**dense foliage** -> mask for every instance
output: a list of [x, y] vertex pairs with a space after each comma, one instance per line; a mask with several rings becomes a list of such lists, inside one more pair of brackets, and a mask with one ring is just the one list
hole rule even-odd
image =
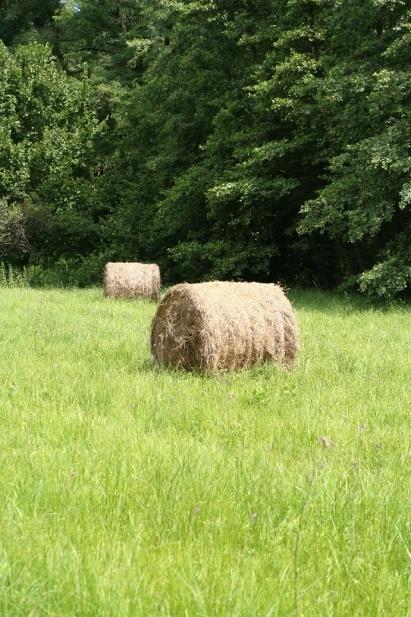
[[[203, 279], [213, 277], [270, 280], [356, 288], [372, 296], [391, 297], [405, 291], [411, 280], [411, 145], [411, 10], [404, 0], [289, 0], [88, 0], [30, 3], [30, 11], [21, 11], [22, 2], [8, 1], [0, 34], [8, 48], [1, 47], [2, 72], [0, 154], [2, 165], [0, 192], [0, 253], [10, 261], [41, 265], [43, 276], [83, 284], [93, 281], [106, 259], [159, 261], [167, 281]], [[56, 60], [52, 61], [49, 50], [27, 41], [49, 42]]]
[[93, 138], [98, 128], [89, 86], [86, 82], [71, 78], [58, 69], [47, 48], [36, 43], [18, 47], [15, 53], [10, 53], [4, 46], [0, 46], [0, 82], [2, 95], [0, 102], [0, 257], [19, 262], [28, 256], [32, 263], [54, 264], [62, 255], [70, 256], [94, 249], [97, 235], [94, 212], [95, 200], [90, 163], [94, 156]]

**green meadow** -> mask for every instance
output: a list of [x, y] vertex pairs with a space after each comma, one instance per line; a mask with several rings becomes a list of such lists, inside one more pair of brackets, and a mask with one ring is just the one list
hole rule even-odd
[[66, 290], [0, 289], [0, 617], [318, 617], [411, 616], [410, 554], [411, 520], [410, 410], [411, 314], [408, 306], [374, 307], [359, 299], [301, 290], [291, 294], [302, 332], [302, 346], [297, 369], [289, 374], [268, 365], [249, 371], [212, 378], [158, 370], [150, 359], [148, 337], [155, 305], [142, 302], [104, 300], [99, 289]]

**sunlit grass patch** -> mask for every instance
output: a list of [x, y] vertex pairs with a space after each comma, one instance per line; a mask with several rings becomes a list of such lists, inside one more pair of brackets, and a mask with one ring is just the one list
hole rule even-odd
[[362, 615], [406, 615], [409, 608], [410, 471], [409, 388], [411, 316], [407, 307], [373, 308], [353, 299], [312, 292], [293, 293], [302, 332], [302, 349], [297, 370], [289, 374], [270, 366], [213, 378], [156, 369], [149, 356], [149, 327], [156, 306], [150, 303], [104, 300], [100, 290], [68, 291], [0, 289], [0, 614], [7, 616], [104, 617], [162, 615], [216, 616]]

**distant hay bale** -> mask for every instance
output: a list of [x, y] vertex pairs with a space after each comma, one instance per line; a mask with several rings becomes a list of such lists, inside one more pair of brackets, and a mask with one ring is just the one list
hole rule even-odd
[[292, 307], [281, 288], [273, 284], [222, 282], [218, 281], [198, 284], [182, 284], [174, 286], [166, 293], [158, 307], [152, 326], [151, 339], [151, 352], [158, 365], [208, 373], [246, 368], [269, 360], [284, 368], [292, 368], [298, 351], [298, 328]]
[[158, 264], [125, 263], [119, 262], [110, 262], [105, 265], [104, 282], [104, 293], [106, 297], [115, 298], [146, 298], [152, 300], [158, 300], [160, 293], [160, 272]]

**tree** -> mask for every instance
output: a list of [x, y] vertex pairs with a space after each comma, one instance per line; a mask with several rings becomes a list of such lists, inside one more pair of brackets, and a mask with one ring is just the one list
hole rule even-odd
[[[338, 250], [338, 278], [374, 296], [391, 297], [406, 289], [411, 281], [411, 222], [410, 215], [411, 193], [410, 175], [411, 171], [410, 147], [411, 139], [411, 78], [406, 59], [410, 49], [410, 34], [411, 10], [401, 0], [369, 0], [360, 4], [354, 2], [336, 3], [326, 15], [327, 45], [323, 60], [324, 76], [316, 85], [315, 104], [323, 123], [321, 154], [327, 169], [324, 175], [324, 185], [314, 198], [307, 201], [303, 207], [300, 229], [303, 233], [322, 234], [330, 239]], [[345, 37], [345, 31], [350, 31], [350, 38]]]
[[159, 260], [166, 281], [231, 278], [284, 281], [359, 289], [374, 296], [391, 297], [406, 290], [410, 280], [410, 93], [409, 57], [411, 10], [403, 0], [197, 0], [70, 0], [26, 5], [9, 0], [2, 6], [3, 36], [10, 46], [21, 40], [49, 38], [64, 73], [49, 56], [41, 61], [38, 48], [19, 49], [2, 77], [8, 95], [2, 99], [0, 151], [4, 164], [0, 176], [0, 191], [8, 223], [2, 238], [10, 238], [24, 224], [24, 236], [31, 245], [30, 259], [54, 262], [61, 259], [96, 263], [105, 259]]
[[50, 41], [56, 37], [56, 30], [53, 18], [61, 4], [59, 0], [3, 0], [0, 6], [0, 38], [6, 46], [10, 46], [14, 44], [20, 44], [32, 41], [44, 42], [46, 40]]
[[313, 279], [326, 286], [350, 283], [371, 294], [390, 295], [403, 290], [408, 282], [408, 205], [409, 77], [406, 62], [410, 11], [402, 1], [337, 2], [329, 0], [250, 2], [207, 0], [192, 2], [170, 2], [140, 3], [147, 38], [127, 41], [136, 52], [141, 70], [120, 106], [113, 141], [112, 172], [106, 178], [112, 205], [107, 240], [115, 253], [161, 260], [166, 276], [173, 280], [217, 277], [297, 280], [309, 284]]
[[[16, 258], [16, 249], [21, 248], [20, 258], [27, 259], [24, 253], [30, 244], [29, 258], [54, 260], [63, 254], [84, 253], [96, 242], [96, 219], [93, 177], [93, 138], [99, 129], [93, 109], [93, 100], [86, 80], [79, 81], [68, 77], [57, 66], [48, 48], [38, 44], [23, 45], [11, 53], [0, 43], [0, 86], [2, 93], [0, 101], [0, 192], [3, 239], [13, 232], [18, 239], [11, 244], [11, 254]], [[3, 254], [6, 244], [3, 240]]]

